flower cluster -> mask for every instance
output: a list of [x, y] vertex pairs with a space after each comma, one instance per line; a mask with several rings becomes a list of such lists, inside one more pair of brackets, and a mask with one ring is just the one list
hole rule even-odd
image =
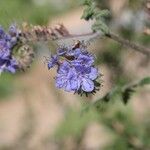
[[5, 32], [1, 26], [0, 29], [0, 73], [6, 71], [13, 73], [15, 73], [15, 72], [17, 68], [17, 62], [13, 56], [12, 55], [12, 50], [15, 45], [16, 45], [18, 36], [18, 31], [16, 27], [14, 26], [10, 26], [8, 33], [5, 33]]
[[65, 91], [77, 93], [82, 95], [84, 92], [86, 95], [90, 93], [95, 93], [98, 88], [101, 85], [95, 80], [98, 78], [99, 74], [98, 69], [94, 67], [94, 56], [90, 53], [88, 52], [86, 48], [80, 45], [81, 46], [71, 47], [66, 47], [58, 48], [57, 50], [57, 54], [51, 56], [50, 60], [48, 60], [48, 69], [50, 69], [55, 66], [57, 66], [57, 74], [55, 78], [56, 83], [56, 87], [59, 88], [64, 89]]

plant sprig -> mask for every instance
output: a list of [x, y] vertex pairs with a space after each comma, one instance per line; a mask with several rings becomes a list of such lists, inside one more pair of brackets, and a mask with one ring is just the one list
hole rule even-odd
[[105, 23], [106, 18], [110, 16], [110, 14], [109, 10], [105, 9], [104, 10], [100, 10], [96, 5], [96, 3], [92, 0], [91, 1], [87, 0], [83, 0], [83, 3], [82, 4], [86, 7], [81, 18], [87, 20], [87, 21], [91, 19], [92, 21], [94, 18], [95, 22], [92, 27], [93, 31], [99, 31], [99, 30], [103, 32], [104, 34], [108, 34], [110, 31], [109, 32], [109, 28], [106, 23], [106, 21]]
[[148, 77], [146, 77], [142, 79], [135, 83], [127, 84], [123, 86], [119, 86], [115, 87], [107, 93], [101, 98], [95, 101], [92, 105], [97, 106], [95, 107], [99, 107], [100, 106], [102, 102], [106, 102], [106, 103], [110, 101], [115, 97], [118, 95], [119, 96], [120, 96], [123, 103], [126, 104], [128, 103], [133, 93], [137, 91], [135, 90], [139, 87], [142, 87], [146, 85], [150, 85], [150, 76]]
[[91, 103], [85, 106], [83, 110], [82, 109], [82, 113], [83, 113], [89, 109], [89, 108], [93, 107], [97, 109], [98, 110], [102, 110], [100, 109], [102, 105], [107, 103], [113, 100], [117, 97], [119, 96], [123, 103], [126, 104], [128, 103], [134, 92], [135, 93], [137, 90], [137, 88], [142, 87], [148, 85], [150, 85], [150, 76], [148, 77], [146, 77], [136, 82], [130, 84], [126, 84], [122, 86], [118, 86], [114, 87], [102, 97], [97, 100], [93, 103]]
[[149, 57], [150, 57], [150, 49], [145, 47], [129, 41], [120, 37], [117, 35], [111, 32], [110, 28], [109, 27], [106, 22], [106, 20], [110, 15], [110, 11], [106, 9], [102, 10], [98, 8], [95, 1], [93, 0], [82, 0], [82, 3], [85, 7], [85, 9], [81, 18], [87, 20], [94, 20], [95, 22], [92, 27], [93, 32], [102, 32], [105, 37], [112, 39], [117, 42], [121, 44], [126, 47], [130, 48], [143, 54]]

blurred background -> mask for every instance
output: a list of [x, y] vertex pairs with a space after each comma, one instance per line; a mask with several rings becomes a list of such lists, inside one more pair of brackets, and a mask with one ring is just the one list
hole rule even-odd
[[[137, 91], [127, 105], [123, 104], [119, 97], [107, 104], [102, 105], [101, 111], [97, 111], [92, 108], [83, 114], [80, 112], [87, 104], [96, 100], [106, 94], [112, 88], [123, 85], [150, 75], [150, 63], [144, 55], [126, 48], [109, 39], [103, 38], [97, 39], [90, 42], [89, 49], [97, 58], [96, 63], [102, 74], [103, 86], [97, 94], [89, 98], [83, 97], [62, 91], [55, 88], [54, 78], [55, 74], [55, 70], [49, 71], [44, 63], [44, 56], [49, 56], [49, 54], [55, 50], [57, 43], [51, 43], [50, 47], [43, 45], [36, 46], [36, 58], [31, 67], [25, 72], [20, 72], [14, 75], [3, 73], [0, 77], [0, 150], [150, 150], [150, 86], [144, 87]], [[35, 25], [51, 25], [59, 23], [63, 23], [71, 33], [80, 34], [90, 32], [91, 28], [92, 22], [86, 22], [80, 19], [84, 8], [80, 6], [81, 1], [77, 0], [0, 0], [0, 24], [6, 28], [13, 23], [21, 24], [23, 22], [28, 22]], [[110, 8], [112, 16], [107, 20], [112, 31], [125, 38], [144, 45], [150, 47], [150, 36], [147, 31], [150, 26], [150, 3], [143, 0], [96, 0], [101, 8]], [[73, 41], [69, 40], [67, 44]], [[85, 40], [89, 38], [87, 36]]]

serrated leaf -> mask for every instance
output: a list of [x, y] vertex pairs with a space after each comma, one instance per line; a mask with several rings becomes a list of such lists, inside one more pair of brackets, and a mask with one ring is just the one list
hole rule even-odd
[[96, 22], [92, 27], [93, 30], [96, 31], [100, 30], [101, 31], [105, 34], [109, 33], [109, 29], [108, 26], [102, 21], [100, 20]]
[[101, 106], [102, 102], [106, 102], [105, 103], [110, 101], [114, 99], [116, 97], [114, 96], [119, 96], [120, 98], [120, 95], [122, 100], [124, 104], [127, 104], [131, 97], [134, 92], [137, 92], [135, 91], [138, 86], [142, 86], [150, 84], [150, 77], [145, 77], [145, 78], [136, 83], [131, 84], [127, 84], [123, 86], [119, 87], [116, 87], [114, 88], [104, 96], [96, 101], [95, 101], [94, 105], [97, 109], [98, 108]]
[[140, 81], [138, 85], [141, 86], [147, 85], [150, 84], [150, 77], [146, 77]]
[[127, 104], [133, 93], [134, 92], [136, 91], [132, 88], [126, 88], [121, 94], [122, 99], [125, 105], [126, 104]]
[[81, 19], [84, 19], [88, 21], [89, 19], [93, 19], [94, 13], [94, 9], [90, 7], [87, 7], [84, 11], [82, 16]]
[[108, 102], [109, 102], [111, 98], [110, 94], [106, 94], [104, 98], [103, 97], [103, 101]]
[[81, 1], [82, 5], [86, 5], [90, 6], [93, 2], [92, 0], [83, 0]]
[[107, 17], [110, 15], [110, 11], [106, 9], [104, 10], [100, 10], [96, 12], [95, 17], [97, 19], [99, 19]]

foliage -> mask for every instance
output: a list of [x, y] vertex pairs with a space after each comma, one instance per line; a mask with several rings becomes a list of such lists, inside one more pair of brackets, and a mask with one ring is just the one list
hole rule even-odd
[[117, 86], [114, 88], [103, 97], [96, 101], [94, 104], [96, 107], [99, 107], [99, 104], [100, 106], [102, 101], [107, 102], [111, 101], [111, 99], [113, 99], [117, 96], [119, 96], [121, 100], [122, 100], [124, 104], [127, 104], [132, 95], [136, 90], [138, 87], [142, 87], [142, 86], [150, 84], [150, 77], [146, 77], [142, 79], [136, 83], [131, 84], [122, 86]]
[[12, 0], [14, 1], [6, 0], [1, 0], [0, 3], [0, 24], [7, 27], [9, 25], [15, 22], [15, 23], [20, 24], [18, 23], [22, 24], [22, 22], [29, 22], [33, 24], [39, 24], [39, 25], [43, 24], [47, 24], [49, 20], [52, 16], [56, 15], [61, 12], [64, 12], [65, 8], [61, 9], [59, 9], [50, 2], [43, 5], [39, 5], [35, 4], [32, 0]]
[[108, 27], [106, 23], [107, 16], [108, 18], [110, 14], [109, 10], [105, 9], [104, 10], [100, 10], [96, 5], [96, 4], [93, 0], [89, 1], [91, 0], [83, 0], [82, 4], [85, 5], [85, 9], [81, 18], [87, 20], [87, 21], [91, 19], [93, 20], [94, 18], [95, 22], [94, 25], [92, 27], [93, 31], [100, 31], [105, 34], [108, 34], [110, 32]]
[[[100, 31], [106, 35], [111, 36], [110, 30], [106, 22], [106, 19], [110, 14], [109, 10], [104, 9], [102, 10], [99, 8], [97, 2], [93, 0], [82, 0], [82, 3], [85, 7], [82, 17], [82, 18], [86, 20], [90, 20], [91, 19], [95, 21], [94, 25], [92, 27], [93, 31]], [[150, 84], [149, 82], [150, 78], [148, 77], [146, 77], [137, 83], [131, 85], [117, 86], [114, 88], [103, 97], [98, 100], [95, 104], [99, 103], [99, 101], [103, 101], [108, 102], [115, 97], [119, 95], [122, 100], [125, 103], [123, 104], [127, 104], [127, 103], [131, 97], [131, 95], [134, 91], [135, 93], [135, 88], [142, 86], [146, 84]], [[124, 44], [124, 42], [122, 42], [122, 39], [116, 36], [114, 36], [115, 40], [120, 42], [120, 43]], [[133, 45], [127, 41], [125, 41], [126, 44]], [[136, 47], [136, 45], [132, 46], [135, 47]], [[115, 55], [114, 57], [116, 58]], [[118, 60], [117, 63], [118, 65]], [[108, 55], [109, 57], [109, 54]]]

